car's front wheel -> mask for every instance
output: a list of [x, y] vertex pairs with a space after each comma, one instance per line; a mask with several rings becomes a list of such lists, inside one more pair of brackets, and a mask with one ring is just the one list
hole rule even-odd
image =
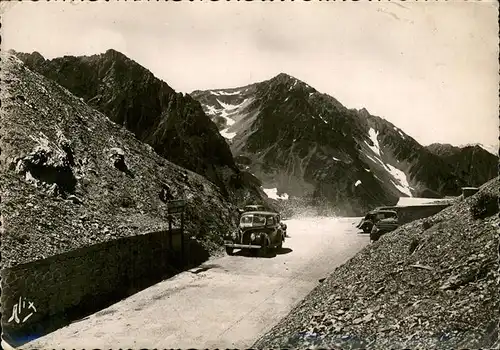
[[227, 247], [227, 245], [225, 249], [227, 254], [229, 255], [233, 255], [234, 253], [234, 249], [231, 247]]
[[280, 239], [280, 241], [277, 246], [277, 249], [282, 249], [284, 240], [284, 239], [283, 235]]
[[261, 256], [266, 256], [269, 252], [269, 246], [268, 242], [265, 242], [263, 246], [260, 248], [258, 252], [259, 252]]
[[376, 233], [374, 233], [373, 230], [370, 234], [370, 241], [372, 242], [376, 242], [380, 237], [380, 235]]

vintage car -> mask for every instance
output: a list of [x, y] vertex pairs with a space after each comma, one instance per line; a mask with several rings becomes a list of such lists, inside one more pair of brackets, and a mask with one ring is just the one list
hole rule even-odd
[[368, 212], [366, 215], [356, 227], [362, 230], [363, 232], [368, 233], [372, 230], [376, 215], [376, 210], [375, 210]]
[[252, 205], [247, 205], [243, 208], [238, 210], [240, 214], [240, 215], [245, 212], [254, 211], [271, 211], [266, 206], [258, 204], [250, 204]]
[[287, 225], [280, 220], [282, 219], [280, 214], [265, 206], [260, 204], [249, 204], [251, 205], [246, 205], [243, 209], [239, 209], [240, 218], [243, 213], [253, 211], [266, 211], [275, 213], [279, 215], [278, 217], [278, 221], [279, 221], [283, 231], [285, 232], [285, 238], [286, 236]]
[[226, 235], [224, 239], [226, 251], [228, 255], [232, 255], [235, 249], [249, 249], [252, 253], [256, 254], [260, 252], [265, 255], [270, 248], [281, 248], [285, 239], [286, 231], [284, 230], [278, 213], [267, 211], [250, 211], [242, 214], [240, 218], [238, 229], [231, 234]]
[[399, 227], [398, 218], [397, 212], [392, 210], [378, 210], [375, 214], [374, 222], [373, 227], [370, 233], [370, 240], [373, 242], [378, 240], [382, 235], [386, 233], [394, 230]]

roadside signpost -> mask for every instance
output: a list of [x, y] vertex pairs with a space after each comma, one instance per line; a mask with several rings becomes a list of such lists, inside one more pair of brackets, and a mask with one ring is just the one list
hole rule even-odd
[[169, 243], [170, 249], [174, 250], [173, 249], [172, 226], [172, 215], [176, 215], [180, 214], [181, 218], [180, 226], [181, 240], [181, 257], [184, 262], [185, 247], [184, 249], [184, 215], [186, 204], [186, 200], [172, 200], [167, 202], [168, 217], [169, 227]]
[[168, 214], [172, 214], [183, 213], [185, 208], [186, 202], [185, 200], [172, 200], [167, 202], [168, 210]]

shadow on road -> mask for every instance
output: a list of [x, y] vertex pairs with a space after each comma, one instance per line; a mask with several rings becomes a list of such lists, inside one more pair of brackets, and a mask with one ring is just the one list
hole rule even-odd
[[275, 250], [275, 253], [278, 255], [284, 255], [292, 252], [293, 250], [290, 248], [283, 248]]
[[[14, 329], [2, 324], [3, 328], [2, 337], [9, 345], [15, 348], [35, 340], [69, 324], [80, 321], [99, 311], [103, 314], [111, 312], [102, 310], [134, 294], [162, 281], [166, 280], [184, 271], [195, 268], [201, 265], [209, 259], [209, 252], [198, 242], [193, 240], [187, 243], [187, 248], [189, 252], [187, 261], [182, 259], [180, 255], [176, 252], [167, 255], [168, 262], [163, 269], [151, 269], [148, 275], [135, 276], [133, 271], [123, 276], [119, 283], [109, 293], [94, 294], [83, 297], [77, 305], [65, 309], [64, 311], [47, 316], [35, 324], [29, 327]], [[209, 269], [215, 267], [214, 265], [206, 265], [193, 273], [198, 273]]]
[[267, 253], [264, 254], [260, 251], [253, 249], [252, 250], [248, 249], [243, 249], [239, 251], [234, 254], [236, 256], [252, 257], [269, 258], [273, 258], [277, 256], [278, 255], [283, 255], [291, 253], [293, 250], [290, 248], [282, 248], [280, 249], [269, 249]]

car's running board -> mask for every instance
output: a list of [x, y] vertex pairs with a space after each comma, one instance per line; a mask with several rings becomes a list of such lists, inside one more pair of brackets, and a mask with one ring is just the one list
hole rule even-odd
[[259, 249], [262, 247], [258, 245], [254, 245], [236, 244], [225, 244], [226, 247], [237, 248], [255, 248]]

